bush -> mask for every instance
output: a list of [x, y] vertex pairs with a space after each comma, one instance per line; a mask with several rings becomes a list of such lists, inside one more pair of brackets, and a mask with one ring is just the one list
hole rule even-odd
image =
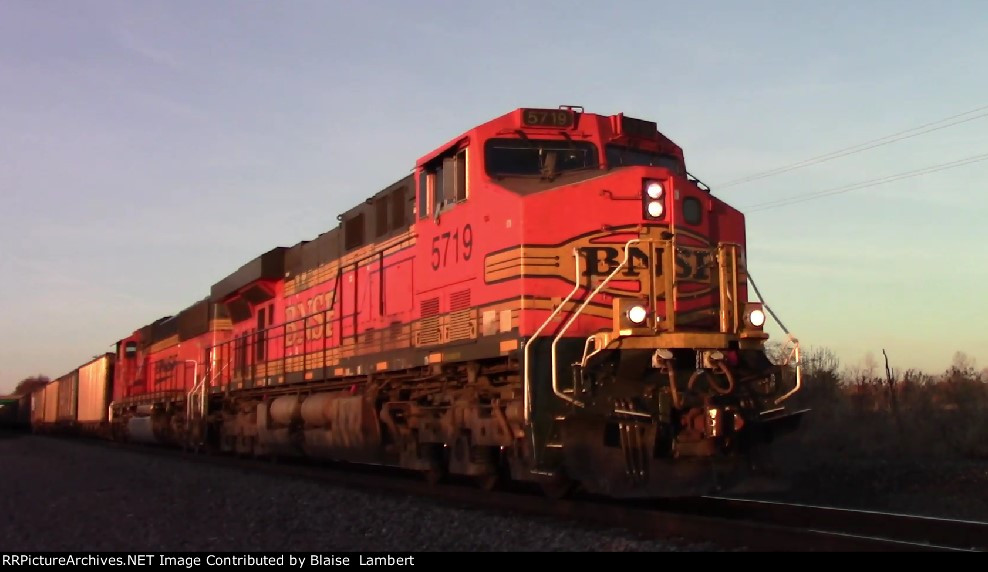
[[883, 376], [876, 375], [874, 363], [840, 372], [838, 359], [828, 349], [811, 349], [804, 354], [803, 374], [804, 388], [791, 405], [811, 408], [797, 437], [798, 446], [813, 452], [814, 462], [843, 463], [856, 460], [902, 462], [923, 462], [929, 460], [988, 458], [988, 386], [984, 377], [962, 353], [955, 357], [955, 364], [943, 374], [936, 376], [913, 370], [899, 376], [889, 368]]

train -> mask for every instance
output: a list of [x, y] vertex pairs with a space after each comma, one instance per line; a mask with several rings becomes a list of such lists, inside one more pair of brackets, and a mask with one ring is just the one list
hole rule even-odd
[[783, 359], [769, 357], [764, 303], [749, 299], [745, 217], [686, 169], [683, 150], [647, 119], [587, 112], [579, 105], [551, 108], [519, 108], [475, 126], [420, 157], [406, 175], [339, 214], [329, 230], [311, 239], [265, 251], [219, 280], [189, 306], [119, 337], [113, 352], [98, 356], [33, 394], [31, 423], [34, 431], [74, 432], [216, 453], [382, 465], [417, 473], [430, 482], [467, 477], [486, 490], [507, 482], [530, 483], [556, 499], [577, 490], [614, 497], [674, 497], [743, 490], [755, 483], [773, 483], [768, 460], [778, 436], [796, 431], [805, 413], [786, 404], [801, 388], [798, 339], [785, 339]]

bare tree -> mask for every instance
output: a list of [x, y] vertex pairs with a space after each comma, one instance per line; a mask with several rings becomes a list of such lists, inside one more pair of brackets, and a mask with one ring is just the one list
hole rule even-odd
[[966, 377], [975, 377], [976, 361], [961, 350], [954, 353], [951, 367], [955, 372]]
[[22, 380], [17, 384], [13, 393], [15, 395], [23, 395], [45, 386], [50, 382], [50, 378], [44, 375], [39, 375], [26, 378]]
[[885, 360], [886, 388], [890, 410], [891, 410], [897, 426], [900, 438], [903, 436], [903, 428], [901, 419], [898, 408], [897, 399], [897, 379], [893, 374], [893, 370], [890, 368], [888, 356], [886, 351], [883, 347], [882, 352]]
[[828, 348], [809, 348], [803, 357], [804, 368], [808, 375], [815, 376], [828, 376], [834, 379], [839, 379], [840, 361], [836, 354]]
[[864, 357], [863, 362], [863, 369], [868, 378], [873, 378], [878, 365], [877, 361], [873, 352], [869, 350]]

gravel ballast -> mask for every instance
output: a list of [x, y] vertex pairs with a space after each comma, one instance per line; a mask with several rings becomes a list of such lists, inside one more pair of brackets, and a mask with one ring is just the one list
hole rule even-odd
[[0, 528], [0, 551], [361, 551], [413, 552], [436, 551], [717, 551], [713, 545], [642, 539], [627, 531], [596, 529], [558, 520], [454, 508], [424, 499], [394, 495], [378, 495], [297, 478], [252, 474], [236, 469], [65, 440], [27, 435], [0, 439], [4, 486], [0, 507], [5, 517]]

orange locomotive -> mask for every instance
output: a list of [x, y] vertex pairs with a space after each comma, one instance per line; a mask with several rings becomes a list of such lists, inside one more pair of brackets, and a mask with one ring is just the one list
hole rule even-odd
[[414, 172], [339, 216], [339, 226], [310, 241], [269, 250], [213, 286], [208, 297], [172, 318], [157, 321], [119, 342], [111, 417], [118, 436], [257, 455], [298, 456], [395, 465], [420, 472], [435, 480], [448, 473], [475, 477], [486, 488], [505, 478], [539, 483], [555, 495], [579, 485], [590, 491], [619, 496], [693, 495], [742, 483], [753, 461], [774, 436], [795, 427], [801, 413], [786, 411], [783, 402], [799, 388], [798, 360], [794, 379], [766, 357], [763, 307], [747, 300], [744, 217], [686, 172], [682, 150], [657, 130], [655, 122], [586, 113], [580, 107], [518, 109], [474, 128], [418, 160]]

